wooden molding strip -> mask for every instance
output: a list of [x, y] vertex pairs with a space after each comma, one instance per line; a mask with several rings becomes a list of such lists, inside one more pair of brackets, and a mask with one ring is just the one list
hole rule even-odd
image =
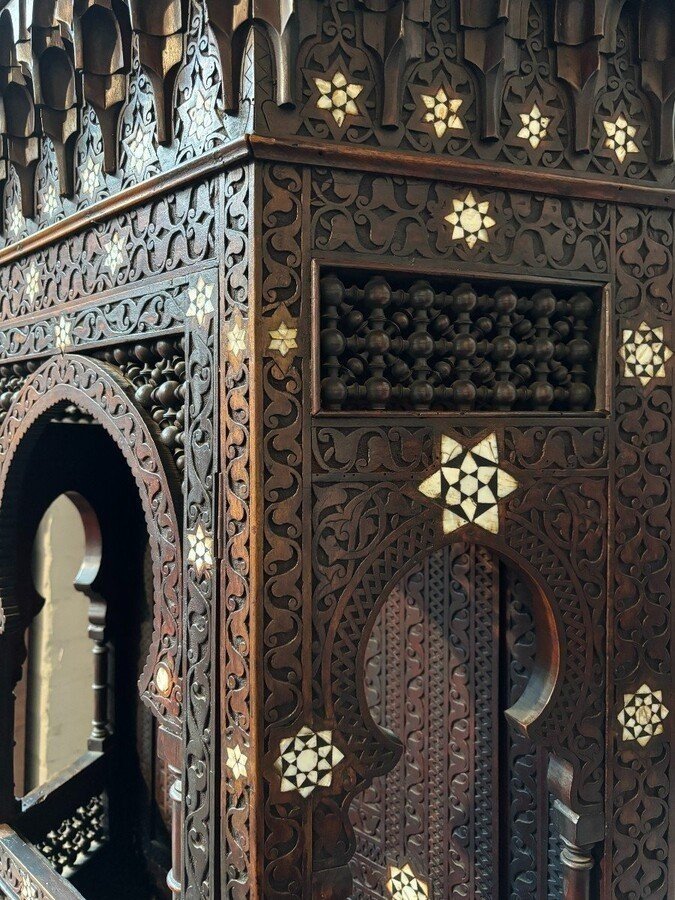
[[490, 163], [460, 158], [431, 156], [350, 145], [341, 145], [301, 138], [284, 138], [249, 135], [238, 138], [231, 143], [97, 202], [0, 250], [0, 266], [153, 199], [160, 193], [165, 193], [228, 168], [249, 158], [271, 161], [322, 166], [439, 181], [456, 181], [500, 189], [592, 200], [675, 209], [675, 188], [603, 178], [595, 175], [582, 175], [503, 166], [497, 169]]

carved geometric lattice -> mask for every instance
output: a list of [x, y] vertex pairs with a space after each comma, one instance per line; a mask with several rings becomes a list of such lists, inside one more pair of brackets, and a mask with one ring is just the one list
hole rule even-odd
[[321, 280], [321, 390], [324, 410], [374, 410], [407, 409], [578, 411], [593, 409], [600, 303], [587, 293], [556, 287], [540, 289], [473, 283], [456, 283], [441, 291], [426, 281], [417, 281], [400, 289], [381, 276], [365, 280], [328, 275]]

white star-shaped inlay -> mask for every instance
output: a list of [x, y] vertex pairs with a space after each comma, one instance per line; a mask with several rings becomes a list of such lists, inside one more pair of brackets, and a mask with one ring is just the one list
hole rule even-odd
[[478, 202], [470, 190], [464, 199], [457, 198], [453, 199], [453, 212], [445, 217], [446, 221], [453, 226], [452, 240], [464, 239], [469, 247], [473, 248], [478, 241], [487, 243], [489, 239], [488, 230], [496, 225], [496, 221], [489, 215], [490, 209], [489, 201]]
[[388, 874], [387, 888], [393, 900], [427, 900], [429, 897], [429, 888], [426, 882], [419, 877], [415, 875], [409, 863], [405, 863], [402, 868], [392, 865], [389, 867]]
[[187, 537], [189, 545], [188, 558], [188, 562], [193, 566], [198, 577], [201, 577], [212, 569], [213, 563], [213, 540], [212, 536], [208, 534], [200, 521], [195, 529], [188, 532]]
[[7, 221], [7, 229], [9, 234], [14, 237], [17, 237], [23, 229], [25, 225], [25, 219], [18, 206], [14, 205], [9, 211]]
[[669, 714], [669, 709], [662, 703], [662, 690], [652, 691], [648, 684], [643, 684], [635, 694], [624, 694], [624, 705], [618, 716], [618, 721], [623, 726], [622, 737], [623, 741], [636, 741], [639, 745], [644, 746], [655, 736], [663, 733], [663, 722]]
[[72, 327], [72, 323], [66, 319], [65, 315], [61, 315], [54, 327], [54, 343], [56, 348], [62, 352], [66, 351], [70, 345], [70, 336]]
[[30, 265], [26, 274], [26, 292], [31, 302], [35, 300], [39, 293], [40, 289], [40, 273], [38, 267], [33, 260]]
[[523, 127], [518, 131], [518, 137], [527, 140], [534, 149], [538, 148], [540, 143], [548, 137], [548, 128], [551, 122], [551, 118], [542, 115], [536, 101], [529, 113], [520, 113], [519, 116]]
[[245, 352], [246, 348], [246, 330], [240, 316], [232, 319], [226, 334], [227, 343], [230, 353], [237, 358], [241, 358]]
[[518, 483], [510, 474], [499, 467], [498, 449], [496, 434], [492, 433], [470, 449], [466, 449], [450, 436], [444, 435], [441, 441], [441, 468], [419, 485], [419, 489], [425, 496], [441, 502], [448, 508], [444, 510], [443, 524], [444, 532], [448, 534], [471, 522], [493, 534], [499, 531], [499, 501], [508, 495], [518, 487]]
[[127, 153], [128, 163], [131, 169], [135, 174], [139, 178], [143, 176], [147, 168], [154, 160], [154, 155], [151, 135], [139, 125], [137, 125], [127, 144]]
[[624, 376], [628, 378], [636, 377], [644, 387], [653, 379], [666, 377], [665, 365], [672, 356], [672, 351], [664, 342], [664, 334], [662, 326], [653, 328], [643, 321], [636, 330], [628, 329], [623, 330], [623, 344], [619, 352], [624, 361]]
[[462, 130], [464, 126], [458, 113], [463, 103], [462, 99], [455, 97], [450, 97], [448, 92], [441, 86], [435, 95], [422, 94], [421, 98], [427, 111], [423, 116], [423, 120], [432, 125], [438, 138], [442, 137], [448, 129]]
[[53, 183], [50, 182], [45, 193], [42, 203], [42, 207], [43, 213], [49, 216], [53, 215], [57, 210], [59, 200], [58, 193]]
[[614, 121], [603, 121], [603, 125], [606, 135], [604, 146], [608, 149], [614, 152], [620, 163], [624, 162], [628, 154], [635, 154], [639, 153], [639, 148], [634, 140], [637, 133], [637, 128], [628, 122], [626, 118], [623, 114], [619, 114]]
[[211, 298], [213, 294], [215, 287], [214, 283], [207, 283], [200, 275], [196, 285], [188, 289], [188, 295], [190, 302], [186, 311], [186, 315], [191, 318], [195, 318], [199, 325], [201, 326], [207, 316], [214, 312], [214, 307]]
[[114, 279], [115, 278], [124, 260], [125, 252], [125, 248], [124, 243], [118, 232], [114, 232], [108, 245], [106, 251], [106, 264]]
[[202, 139], [208, 136], [211, 130], [216, 107], [216, 96], [214, 91], [210, 91], [206, 94], [203, 89], [199, 88], [194, 97], [193, 103], [189, 111], [189, 116], [188, 136], [191, 138]]
[[316, 732], [305, 726], [294, 736], [280, 741], [280, 753], [275, 762], [275, 767], [281, 778], [281, 792], [297, 790], [302, 797], [307, 797], [319, 786], [331, 786], [334, 767], [343, 759], [343, 753], [332, 743], [332, 732], [328, 730]]
[[270, 335], [269, 350], [276, 351], [284, 358], [292, 349], [296, 349], [298, 346], [296, 339], [297, 335], [297, 329], [289, 327], [287, 323], [282, 320], [277, 329], [270, 331]]
[[342, 71], [338, 70], [330, 81], [317, 77], [313, 78], [320, 95], [317, 101], [317, 107], [330, 112], [338, 126], [342, 126], [347, 115], [359, 115], [359, 108], [355, 101], [363, 90], [363, 85], [349, 83], [347, 78]]
[[226, 765], [235, 780], [247, 777], [247, 756], [240, 747], [237, 745], [233, 747], [227, 747], [226, 756]]
[[84, 165], [80, 169], [80, 185], [81, 193], [88, 197], [93, 197], [99, 186], [101, 173], [90, 153], [86, 158]]

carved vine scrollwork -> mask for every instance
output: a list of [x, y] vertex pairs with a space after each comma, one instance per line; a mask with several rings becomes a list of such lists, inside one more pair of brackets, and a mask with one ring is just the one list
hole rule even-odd
[[[671, 786], [671, 744], [660, 737], [653, 737], [645, 746], [623, 741], [616, 717], [624, 704], [624, 697], [646, 682], [652, 690], [665, 689], [672, 698], [671, 598], [672, 594], [672, 431], [673, 397], [672, 379], [646, 385], [626, 383], [617, 365], [615, 479], [614, 653], [612, 670], [613, 690], [609, 714], [612, 724], [612, 777], [608, 788], [612, 801], [614, 827], [611, 842], [611, 893], [620, 898], [647, 894], [657, 900], [670, 896], [668, 858], [670, 819], [668, 799]], [[672, 305], [673, 239], [672, 218], [657, 211], [619, 207], [617, 218], [617, 255], [616, 332], [619, 337], [626, 320], [645, 318], [653, 326], [670, 324]]]
[[[158, 286], [153, 290], [134, 291], [129, 295], [104, 302], [97, 301], [95, 305], [64, 311], [65, 320], [69, 325], [69, 346], [74, 349], [81, 350], [102, 342], [142, 339], [149, 335], [178, 331], [183, 325], [190, 280], [186, 278], [164, 288]], [[55, 344], [55, 326], [61, 319], [53, 315], [25, 325], [21, 324], [13, 325], [0, 330], [0, 360], [7, 361], [27, 356], [44, 354], [53, 351]]]
[[[263, 655], [266, 692], [264, 708], [265, 750], [273, 759], [278, 751], [278, 736], [287, 736], [291, 727], [299, 727], [308, 711], [303, 683], [303, 624], [308, 614], [309, 587], [304, 574], [307, 546], [306, 530], [303, 526], [303, 462], [307, 455], [303, 430], [303, 405], [308, 403], [306, 362], [295, 338], [289, 348], [273, 340], [281, 321], [292, 324], [309, 312], [301, 288], [300, 263], [300, 230], [302, 219], [302, 179], [300, 171], [290, 166], [270, 165], [262, 171], [262, 219], [264, 230], [262, 301], [265, 333], [263, 351], [264, 502], [263, 529]], [[265, 785], [265, 805], [268, 836], [264, 882], [270, 897], [280, 897], [303, 890], [303, 829], [307, 823], [306, 812], [297, 804], [295, 796], [279, 792], [277, 780]]]
[[480, 202], [488, 202], [490, 217], [497, 222], [486, 241], [478, 241], [472, 248], [462, 239], [453, 238], [453, 228], [445, 218], [453, 213], [454, 201], [467, 199], [468, 188], [390, 176], [364, 175], [338, 170], [314, 169], [312, 199], [314, 246], [320, 252], [356, 252], [366, 254], [388, 254], [401, 259], [418, 255], [425, 259], [498, 265], [502, 271], [523, 265], [539, 269], [595, 273], [601, 275], [609, 271], [609, 249], [607, 237], [611, 213], [607, 204], [515, 193], [491, 192], [480, 195]]
[[253, 703], [254, 699], [251, 671], [252, 655], [255, 651], [252, 621], [251, 499], [253, 450], [251, 440], [251, 363], [252, 330], [249, 326], [250, 205], [253, 201], [252, 171], [245, 167], [235, 167], [223, 180], [224, 284], [222, 333], [223, 337], [221, 389], [224, 393], [222, 450], [223, 470], [223, 493], [221, 509], [225, 519], [222, 530], [224, 571], [223, 575], [225, 622], [222, 640], [222, 672], [226, 688], [220, 701], [224, 787], [221, 815], [221, 866], [228, 874], [228, 894], [238, 900], [249, 896], [254, 856], [252, 806], [256, 801], [254, 784], [256, 747], [252, 742]]
[[[36, 253], [30, 260], [22, 260], [0, 268], [0, 290], [8, 300], [0, 309], [0, 321], [62, 305], [74, 300], [140, 282], [143, 278], [163, 272], [172, 272], [180, 267], [206, 261], [215, 255], [215, 204], [214, 181], [199, 183], [187, 189], [161, 197], [148, 206], [125, 214]], [[27, 277], [34, 267], [36, 274], [32, 281]]]

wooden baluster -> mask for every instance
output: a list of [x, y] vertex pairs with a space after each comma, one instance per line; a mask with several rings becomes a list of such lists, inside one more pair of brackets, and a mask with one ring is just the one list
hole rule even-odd
[[92, 728], [88, 742], [88, 750], [93, 751], [103, 751], [111, 732], [111, 724], [109, 720], [109, 664], [110, 660], [106, 626], [107, 612], [107, 604], [99, 597], [90, 595], [88, 636], [94, 643], [92, 651], [94, 659], [94, 673], [92, 686], [94, 705]]
[[563, 900], [590, 900], [590, 879], [594, 861], [590, 853], [591, 848], [585, 848], [577, 846], [563, 836], [561, 836], [562, 849], [560, 854], [563, 872]]
[[182, 812], [183, 790], [181, 772], [169, 764], [169, 772], [173, 779], [169, 792], [171, 802], [172, 820], [171, 836], [172, 844], [172, 867], [167, 876], [167, 885], [173, 894], [180, 895], [181, 891], [182, 856]]

